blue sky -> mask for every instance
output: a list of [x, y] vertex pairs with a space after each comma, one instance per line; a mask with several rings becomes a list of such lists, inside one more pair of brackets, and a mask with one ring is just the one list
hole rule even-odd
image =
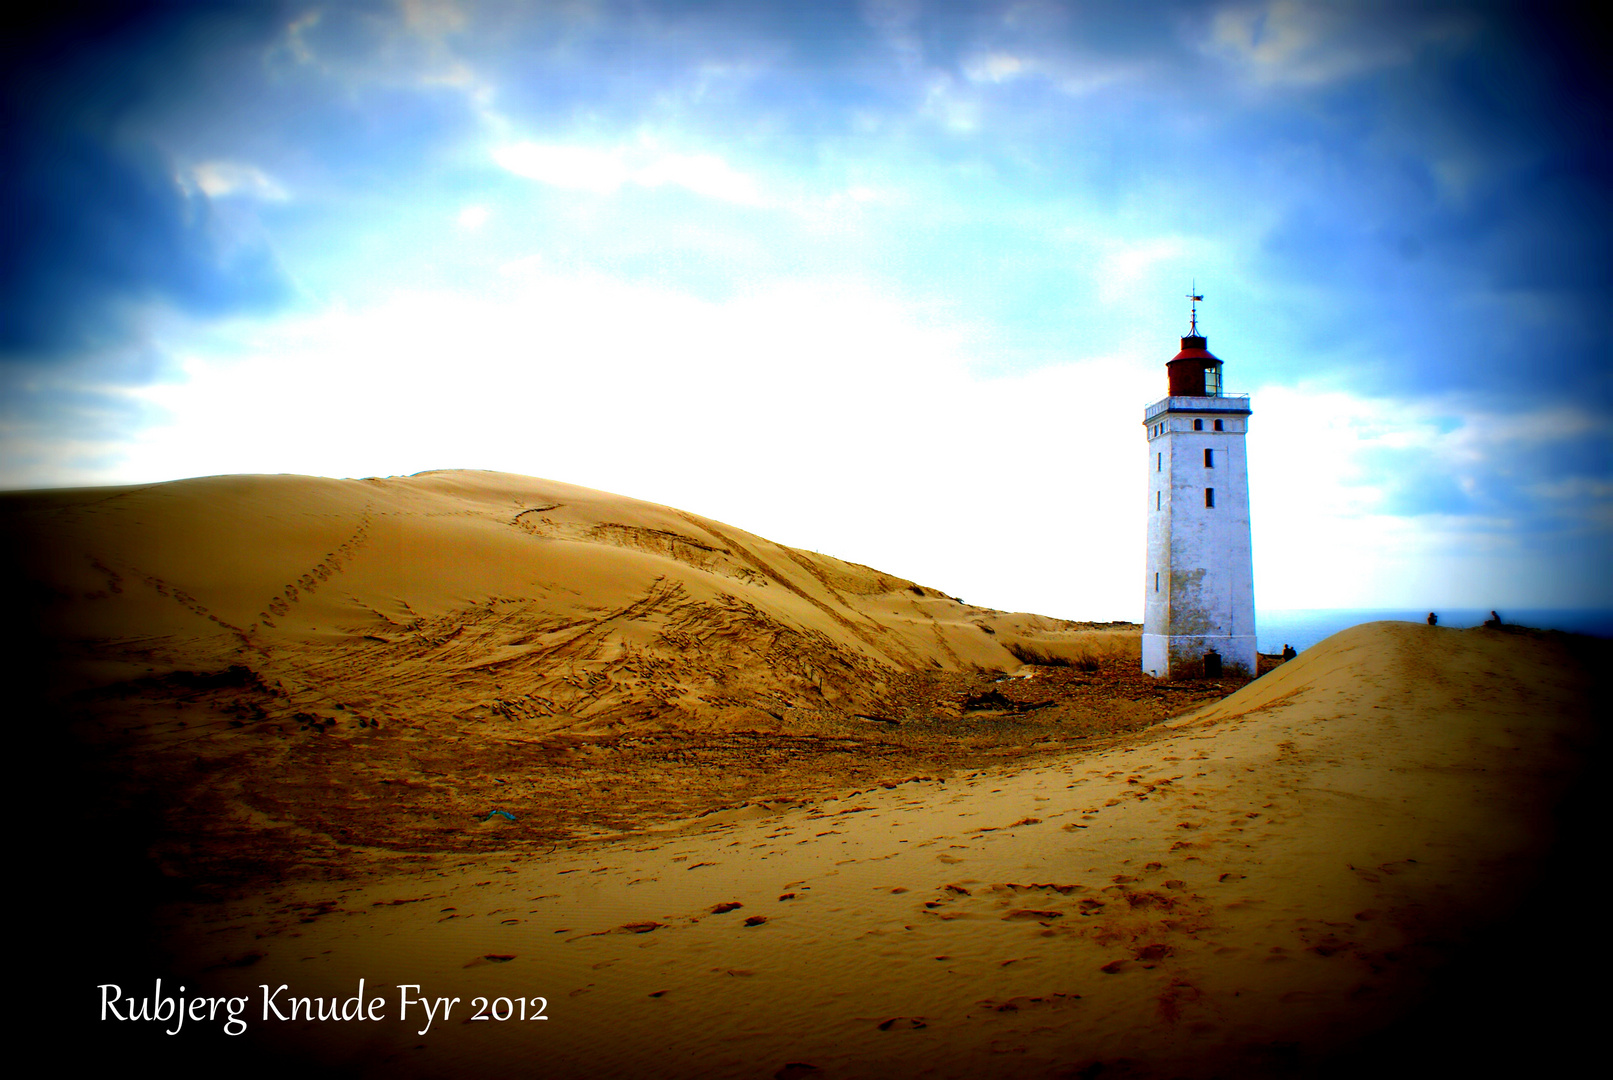
[[1078, 618], [1140, 617], [1146, 480], [1141, 408], [1161, 395], [1192, 280], [1207, 295], [1202, 322], [1232, 388], [1255, 395], [1249, 453], [1260, 606], [1612, 606], [1613, 400], [1602, 310], [1613, 290], [1610, 97], [1585, 6], [1238, 3], [420, 3], [56, 5], [47, 21], [6, 34], [4, 244], [0, 259], [0, 484], [10, 487], [140, 482], [235, 471], [364, 476], [463, 466], [529, 473], [681, 506], [762, 534], [910, 576], [984, 604]]

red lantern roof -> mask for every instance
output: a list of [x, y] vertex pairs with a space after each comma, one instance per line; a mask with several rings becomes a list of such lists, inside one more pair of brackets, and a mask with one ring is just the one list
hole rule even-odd
[[1172, 358], [1172, 362], [1180, 360], [1206, 360], [1219, 363], [1219, 359], [1213, 356], [1205, 347], [1207, 342], [1205, 337], [1198, 335], [1190, 335], [1181, 338], [1181, 351]]

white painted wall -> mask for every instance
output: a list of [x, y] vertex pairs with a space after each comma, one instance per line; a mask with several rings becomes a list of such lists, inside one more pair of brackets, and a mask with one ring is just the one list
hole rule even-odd
[[[1234, 404], [1227, 398], [1173, 398], [1167, 411], [1144, 423], [1148, 436], [1148, 541], [1142, 669], [1161, 678], [1200, 674], [1203, 657], [1212, 647], [1221, 654], [1224, 670], [1255, 674], [1257, 667], [1246, 450], [1248, 414], [1227, 414], [1208, 410]], [[1205, 489], [1215, 489], [1215, 507], [1205, 506]], [[1203, 420], [1203, 431], [1193, 431], [1193, 420]], [[1211, 451], [1211, 467], [1205, 466], [1205, 450]], [[1222, 420], [1224, 431], [1214, 431], [1214, 421]]]

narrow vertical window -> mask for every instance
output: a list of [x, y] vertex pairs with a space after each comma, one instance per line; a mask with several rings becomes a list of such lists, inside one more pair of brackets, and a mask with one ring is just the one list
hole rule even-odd
[[1213, 488], [1205, 488], [1205, 506], [1208, 508], [1214, 508], [1215, 504], [1215, 492]]
[[1195, 419], [1193, 422], [1193, 429], [1196, 431], [1203, 431], [1203, 419]]
[[1162, 471], [1162, 452], [1156, 454], [1156, 472]]
[[1156, 510], [1161, 509], [1162, 507], [1162, 492], [1156, 492]]
[[1219, 431], [1223, 431], [1223, 421], [1219, 419], [1214, 421], [1214, 430]]
[[1204, 466], [1207, 468], [1213, 468], [1213, 449], [1204, 449]]
[[1160, 584], [1160, 576], [1157, 571], [1154, 576], [1155, 580], [1154, 582], [1154, 586], [1156, 593], [1159, 592]]

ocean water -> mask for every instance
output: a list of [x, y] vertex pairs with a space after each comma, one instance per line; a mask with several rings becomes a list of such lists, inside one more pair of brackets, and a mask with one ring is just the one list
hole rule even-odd
[[[1343, 629], [1366, 622], [1390, 620], [1424, 623], [1429, 612], [1397, 609], [1311, 609], [1307, 610], [1257, 610], [1256, 621], [1258, 650], [1264, 653], [1278, 653], [1287, 644], [1301, 651]], [[1613, 610], [1591, 609], [1513, 609], [1498, 611], [1504, 622], [1544, 629], [1553, 629], [1613, 638]], [[1440, 626], [1467, 628], [1481, 625], [1491, 614], [1488, 609], [1436, 609]]]

